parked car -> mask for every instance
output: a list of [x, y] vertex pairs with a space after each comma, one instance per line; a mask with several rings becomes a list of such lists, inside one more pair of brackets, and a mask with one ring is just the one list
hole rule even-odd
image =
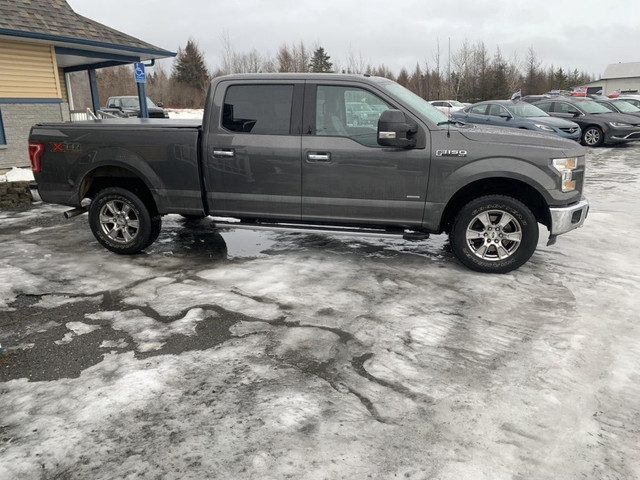
[[533, 104], [553, 116], [573, 121], [580, 125], [582, 132], [581, 143], [586, 146], [595, 147], [605, 144], [613, 144], [634, 141], [640, 139], [640, 119], [631, 115], [613, 112], [608, 108], [588, 98], [562, 97], [562, 98], [543, 100]]
[[[139, 100], [138, 96], [115, 96], [108, 98], [106, 106], [102, 111], [113, 114], [117, 116], [126, 118], [133, 117], [141, 117], [141, 112]], [[156, 104], [146, 96], [148, 114], [150, 118], [169, 118], [169, 114], [163, 109], [161, 103]]]
[[436, 100], [428, 102], [435, 107], [440, 111], [448, 115], [456, 111], [462, 110], [466, 105], [458, 101], [454, 100]]
[[572, 140], [579, 140], [581, 136], [581, 129], [575, 122], [553, 117], [531, 104], [524, 102], [519, 102], [507, 100], [490, 101], [480, 102], [464, 109], [452, 113], [451, 118], [468, 123], [484, 124], [531, 130], [553, 134]]
[[616, 98], [619, 100], [623, 100], [639, 108], [640, 108], [640, 95], [621, 95]]
[[375, 125], [380, 117], [380, 112], [377, 112], [371, 108], [371, 106], [363, 102], [346, 102], [347, 124], [352, 126], [367, 125]]
[[595, 101], [605, 106], [614, 112], [623, 113], [635, 116], [640, 118], [640, 108], [627, 101], [615, 98], [611, 99], [599, 100]]

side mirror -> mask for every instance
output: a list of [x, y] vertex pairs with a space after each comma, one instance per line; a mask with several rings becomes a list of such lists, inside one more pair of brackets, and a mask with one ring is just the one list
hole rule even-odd
[[117, 108], [116, 104], [114, 103], [109, 103], [107, 106], [107, 108]]
[[502, 118], [506, 120], [509, 120], [513, 117], [508, 113], [503, 113], [499, 115]]
[[417, 132], [417, 125], [408, 122], [404, 113], [398, 110], [389, 109], [383, 112], [378, 120], [377, 141], [379, 145], [384, 146], [402, 148], [410, 148], [415, 147], [416, 143], [415, 135]]
[[164, 106], [163, 102], [158, 102], [156, 105], [161, 108]]
[[575, 117], [579, 116], [580, 114], [580, 112], [576, 110], [568, 110], [568, 112], [566, 112], [574, 116]]

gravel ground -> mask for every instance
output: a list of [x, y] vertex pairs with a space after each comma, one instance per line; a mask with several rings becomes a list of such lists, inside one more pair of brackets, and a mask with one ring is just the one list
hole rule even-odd
[[158, 241], [144, 254], [124, 258], [107, 252], [93, 239], [84, 216], [62, 221], [62, 207], [46, 205], [0, 211], [0, 378], [0, 479], [214, 478], [219, 479], [321, 479], [398, 478], [456, 480], [640, 479], [639, 361], [640, 252], [636, 238], [640, 229], [640, 145], [589, 150], [586, 194], [592, 205], [585, 227], [560, 237], [554, 246], [546, 248], [543, 235], [531, 261], [516, 272], [501, 276], [476, 274], [457, 264], [443, 235], [423, 242], [211, 229], [209, 220], [190, 222], [168, 215]]

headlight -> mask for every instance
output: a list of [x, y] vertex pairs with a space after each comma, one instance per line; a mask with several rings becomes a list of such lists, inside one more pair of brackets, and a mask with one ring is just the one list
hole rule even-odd
[[554, 132], [554, 130], [552, 127], [545, 125], [539, 124], [535, 124], [535, 127], [539, 128], [541, 130], [550, 132]]
[[626, 123], [618, 122], [609, 122], [609, 124], [613, 127], [631, 127], [632, 125]]
[[561, 177], [561, 188], [563, 192], [568, 192], [574, 190], [576, 186], [576, 182], [572, 178], [572, 174], [578, 165], [578, 157], [570, 157], [566, 158], [552, 159], [552, 165], [559, 173]]

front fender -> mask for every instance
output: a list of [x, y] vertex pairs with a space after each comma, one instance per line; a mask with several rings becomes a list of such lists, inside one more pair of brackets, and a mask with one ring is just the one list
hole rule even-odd
[[427, 201], [435, 203], [446, 203], [460, 190], [466, 186], [480, 180], [495, 178], [518, 180], [529, 185], [542, 195], [549, 204], [553, 200], [550, 192], [557, 189], [557, 179], [535, 164], [518, 158], [505, 156], [479, 159], [471, 162], [463, 158], [457, 159], [437, 157], [433, 161], [427, 197]]

